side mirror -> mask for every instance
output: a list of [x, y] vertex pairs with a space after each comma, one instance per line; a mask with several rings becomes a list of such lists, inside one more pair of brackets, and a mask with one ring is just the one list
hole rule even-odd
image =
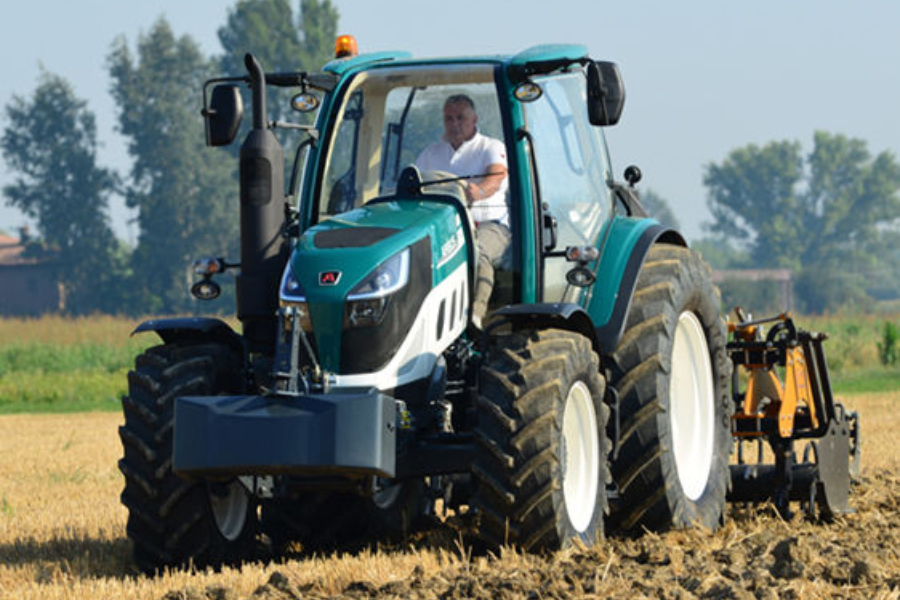
[[203, 114], [206, 126], [206, 141], [208, 146], [222, 146], [230, 144], [236, 136], [243, 116], [243, 104], [239, 87], [235, 85], [219, 85], [213, 88], [209, 107], [204, 109]]
[[614, 125], [619, 121], [624, 107], [625, 95], [624, 83], [616, 63], [601, 61], [592, 61], [587, 65], [588, 105], [589, 121], [596, 126], [609, 126]]

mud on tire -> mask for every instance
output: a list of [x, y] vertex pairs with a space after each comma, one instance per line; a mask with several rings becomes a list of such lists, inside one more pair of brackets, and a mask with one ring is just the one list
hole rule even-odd
[[609, 411], [603, 401], [604, 381], [599, 372], [599, 360], [588, 339], [574, 332], [550, 329], [540, 331], [518, 332], [499, 338], [490, 350], [481, 374], [476, 435], [476, 456], [473, 467], [476, 491], [471, 503], [478, 515], [480, 536], [491, 548], [512, 543], [525, 550], [554, 549], [567, 546], [576, 537], [590, 545], [603, 535], [606, 506], [607, 458], [609, 450], [605, 429]]
[[240, 358], [227, 347], [215, 343], [201, 344], [172, 343], [151, 348], [136, 358], [135, 369], [128, 374], [129, 394], [123, 401], [125, 424], [118, 429], [125, 453], [118, 465], [126, 480], [121, 502], [128, 508], [127, 534], [132, 541], [135, 562], [141, 570], [150, 573], [165, 567], [217, 565], [242, 559], [253, 547], [256, 522], [255, 505], [237, 481], [219, 483], [187, 482], [172, 472], [173, 400], [179, 396], [242, 392]]
[[610, 383], [618, 391], [620, 406], [620, 450], [611, 470], [621, 498], [611, 522], [620, 529], [633, 530], [700, 525], [715, 529], [722, 519], [729, 476], [728, 462], [731, 445], [730, 419], [734, 406], [727, 390], [731, 368], [725, 351], [726, 333], [720, 314], [720, 300], [708, 267], [690, 249], [664, 244], [651, 248], [640, 273], [623, 336], [610, 361]]

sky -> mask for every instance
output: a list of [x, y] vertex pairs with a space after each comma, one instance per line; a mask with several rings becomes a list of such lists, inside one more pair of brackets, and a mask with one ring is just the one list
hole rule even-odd
[[[809, 153], [815, 131], [821, 130], [863, 139], [873, 155], [885, 151], [900, 155], [900, 6], [896, 0], [703, 0], [676, 2], [669, 0], [454, 0], [440, 3], [429, 0], [332, 0], [340, 13], [339, 32], [356, 35], [361, 51], [404, 50], [421, 57], [494, 53], [511, 54], [542, 43], [582, 43], [594, 58], [618, 62], [628, 95], [621, 123], [606, 130], [614, 167], [618, 178], [629, 164], [639, 165], [645, 177], [638, 187], [653, 190], [670, 204], [689, 240], [700, 238], [709, 219], [703, 176], [707, 165], [722, 162], [733, 148], [782, 140], [798, 140]], [[27, 2], [3, 1], [3, 18], [0, 22], [0, 54], [6, 64], [0, 82], [0, 106], [5, 107], [14, 95], [28, 98], [36, 87], [41, 68], [66, 78], [97, 118], [101, 163], [126, 174], [130, 166], [126, 143], [116, 130], [117, 110], [111, 98], [107, 61], [113, 41], [120, 35], [131, 45], [163, 15], [178, 35], [189, 34], [209, 56], [220, 52], [217, 34], [236, 0], [31, 0]], [[117, 200], [110, 209], [117, 234], [133, 244], [137, 230], [122, 202]], [[0, 201], [0, 229], [12, 233], [28, 220]], [[0, 187], [12, 182], [14, 175], [0, 162]], [[0, 129], [8, 123], [1, 110]], [[312, 70], [317, 65], [297, 65]]]

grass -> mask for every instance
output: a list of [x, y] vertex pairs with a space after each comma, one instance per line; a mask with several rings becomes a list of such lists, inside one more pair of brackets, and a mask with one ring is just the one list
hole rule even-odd
[[121, 368], [111, 371], [100, 369], [81, 369], [49, 375], [26, 371], [13, 372], [0, 379], [0, 414], [60, 412], [67, 413], [99, 410], [103, 411], [120, 410], [119, 399], [127, 393], [127, 376], [128, 368]]
[[125, 339], [117, 344], [93, 341], [59, 345], [41, 341], [16, 341], [0, 345], [0, 414], [23, 412], [78, 412], [90, 410], [115, 410], [119, 408], [118, 400], [127, 390], [127, 372], [133, 364], [135, 356], [153, 342], [152, 336]]
[[900, 370], [894, 369], [875, 368], [867, 370], [863, 369], [842, 375], [831, 382], [835, 395], [886, 392], [900, 390]]
[[[0, 319], [0, 414], [101, 411], [119, 410], [119, 400], [127, 391], [127, 374], [139, 352], [160, 342], [156, 334], [148, 333], [132, 337], [131, 332], [143, 320], [102, 316], [75, 318], [49, 316], [38, 319]], [[835, 394], [878, 392], [900, 389], [900, 365], [885, 367], [880, 364], [877, 344], [882, 338], [885, 322], [900, 322], [899, 315], [858, 315], [849, 314], [818, 317], [797, 317], [796, 322], [805, 329], [829, 332], [829, 339], [825, 344]]]
[[900, 365], [882, 365], [879, 360], [878, 344], [882, 339], [885, 322], [900, 323], [900, 315], [839, 314], [835, 315], [809, 317], [803, 316], [795, 316], [795, 322], [800, 327], [809, 331], [819, 331], [828, 333], [828, 338], [823, 345], [828, 362], [833, 388], [836, 394], [883, 392], [900, 389]]
[[127, 391], [127, 373], [139, 352], [159, 342], [155, 334], [129, 335], [141, 320], [101, 316], [74, 318], [48, 316], [37, 319], [0, 319], [0, 414], [61, 412], [112, 411], [120, 409], [119, 400]]

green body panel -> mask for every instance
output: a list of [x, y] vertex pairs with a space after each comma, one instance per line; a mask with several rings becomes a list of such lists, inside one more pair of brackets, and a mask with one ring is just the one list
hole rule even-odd
[[[423, 200], [403, 200], [391, 202], [374, 203], [327, 220], [310, 228], [300, 237], [291, 257], [291, 268], [305, 291], [315, 336], [323, 369], [338, 371], [346, 296], [383, 262], [426, 236], [430, 238], [433, 265], [441, 264], [441, 268], [432, 270], [432, 288], [466, 261], [466, 249], [459, 215], [451, 205]], [[350, 248], [318, 248], [313, 241], [318, 232], [369, 227], [395, 229], [396, 233], [369, 246]], [[337, 284], [324, 286], [319, 284], [319, 274], [333, 271], [340, 272]]]
[[595, 327], [602, 327], [609, 322], [615, 304], [620, 292], [627, 264], [639, 239], [646, 230], [659, 223], [655, 220], [647, 218], [635, 218], [616, 215], [606, 226], [600, 237], [607, 236], [603, 247], [596, 281], [594, 285], [589, 303], [586, 309]]

